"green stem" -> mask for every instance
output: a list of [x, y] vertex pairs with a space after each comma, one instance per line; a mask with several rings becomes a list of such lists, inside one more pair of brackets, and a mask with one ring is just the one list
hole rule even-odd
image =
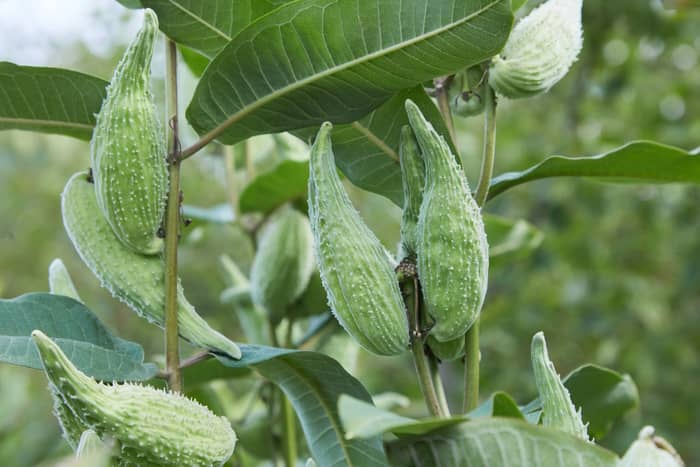
[[[295, 467], [297, 459], [297, 445], [296, 420], [294, 410], [291, 403], [286, 395], [282, 394], [282, 410], [284, 430], [284, 446], [286, 467]], [[292, 343], [292, 335], [293, 319], [289, 318], [287, 322], [288, 327], [285, 339], [285, 347], [289, 347]]]
[[479, 319], [477, 319], [468, 331], [465, 337], [465, 347], [464, 392], [463, 413], [467, 413], [476, 408], [478, 404], [479, 394], [479, 363], [480, 359], [479, 340]]
[[435, 86], [436, 97], [439, 109], [448, 130], [449, 135], [455, 149], [458, 149], [456, 132], [454, 126], [454, 122], [449, 105], [449, 100], [448, 91], [454, 76], [447, 76], [447, 77], [439, 79], [435, 81], [436, 87]]
[[440, 404], [442, 412], [443, 412], [447, 418], [451, 415], [448, 402], [447, 400], [443, 382], [440, 374], [439, 367], [439, 363], [436, 357], [432, 355], [428, 356], [429, 364], [435, 389], [439, 404]]
[[476, 192], [475, 199], [479, 206], [483, 206], [487, 199], [489, 189], [493, 173], [495, 159], [496, 137], [496, 98], [493, 89], [486, 83], [484, 92], [485, 106], [485, 112], [484, 135], [482, 165], [479, 181]]
[[235, 163], [236, 157], [236, 152], [234, 146], [224, 146], [224, 162], [226, 185], [228, 197], [236, 220], [239, 218], [239, 199], [238, 188], [236, 180], [236, 167]]
[[182, 392], [182, 383], [179, 354], [177, 286], [178, 274], [177, 253], [179, 236], [180, 214], [180, 152], [178, 132], [177, 79], [177, 51], [175, 42], [168, 38], [166, 46], [166, 60], [167, 64], [166, 77], [167, 113], [169, 172], [169, 190], [167, 202], [165, 228], [165, 336], [166, 358], [166, 370], [168, 374], [168, 381], [170, 389], [175, 392]]

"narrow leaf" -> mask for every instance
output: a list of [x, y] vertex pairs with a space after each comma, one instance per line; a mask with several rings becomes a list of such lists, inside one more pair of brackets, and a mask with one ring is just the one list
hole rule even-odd
[[7, 62], [0, 62], [0, 130], [16, 129], [64, 135], [86, 140], [90, 140], [95, 122], [95, 115], [99, 110], [106, 94], [107, 81], [67, 69], [20, 66]]
[[589, 177], [604, 181], [621, 182], [652, 183], [700, 183], [700, 158], [685, 150], [649, 141], [640, 141], [630, 143], [609, 152], [597, 156], [576, 158], [553, 156], [534, 166], [521, 172], [508, 172], [493, 179], [489, 193], [489, 200], [515, 186], [531, 181], [553, 177]]
[[144, 355], [140, 345], [116, 337], [100, 322], [94, 314], [78, 301], [68, 297], [43, 293], [31, 293], [12, 299], [0, 299], [0, 361], [17, 365], [38, 369], [43, 368], [40, 359], [31, 337], [32, 330], [40, 330], [55, 340], [71, 361], [83, 372], [99, 380], [148, 380], [156, 374], [157, 367], [150, 363], [143, 363]]
[[215, 58], [204, 73], [187, 112], [188, 121], [201, 134], [213, 131], [208, 137], [218, 137], [221, 142], [231, 144], [254, 135], [317, 126], [327, 120], [337, 123], [347, 123], [357, 120], [379, 106], [398, 91], [486, 60], [500, 51], [510, 31], [512, 16], [509, 0], [440, 0], [428, 2], [416, 0], [388, 0], [375, 3], [368, 9], [361, 0], [298, 0], [284, 5], [257, 20], [235, 37]]
[[343, 393], [371, 404], [371, 397], [360, 383], [343, 369], [339, 363], [327, 356], [319, 353], [242, 344], [241, 349], [243, 356], [241, 360], [232, 360], [225, 357], [216, 356], [222, 364], [231, 367], [251, 367], [279, 386], [292, 404], [298, 416], [312, 454], [318, 464], [324, 466], [345, 466], [382, 467], [388, 464], [379, 436], [366, 439], [357, 439], [347, 440], [339, 418], [338, 409], [338, 399]]

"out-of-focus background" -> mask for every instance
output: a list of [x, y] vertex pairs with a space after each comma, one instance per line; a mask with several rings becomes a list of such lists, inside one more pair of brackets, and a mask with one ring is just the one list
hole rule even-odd
[[[629, 444], [643, 424], [651, 424], [674, 444], [690, 465], [700, 464], [700, 244], [700, 188], [693, 186], [617, 185], [560, 179], [525, 185], [498, 197], [486, 211], [529, 221], [544, 232], [544, 243], [531, 254], [499, 259], [491, 267], [490, 288], [482, 324], [483, 395], [502, 388], [524, 404], [535, 394], [528, 353], [531, 336], [542, 329], [547, 336], [551, 355], [562, 375], [589, 360], [631, 375], [639, 387], [641, 407], [622, 420], [602, 443], [619, 451]], [[692, 1], [664, 2], [657, 0], [585, 0], [584, 13], [585, 42], [583, 54], [567, 78], [546, 95], [518, 102], [500, 102], [497, 173], [523, 169], [553, 154], [591, 156], [635, 139], [650, 139], [692, 150], [700, 145], [700, 10]], [[60, 256], [68, 266], [86, 303], [120, 336], [141, 343], [153, 360], [162, 350], [162, 335], [108, 295], [79, 260], [62, 227], [58, 197], [69, 175], [89, 165], [89, 144], [62, 137], [9, 131], [0, 134], [0, 297], [10, 298], [32, 291], [47, 291], [47, 268], [52, 259]], [[0, 60], [26, 65], [68, 67], [108, 79], [122, 51], [138, 27], [141, 15], [110, 0], [1, 0], [0, 5]], [[38, 371], [0, 365], [0, 466], [32, 466], [67, 453], [54, 418], [45, 379]], [[217, 299], [225, 283], [217, 258], [222, 252], [231, 255], [246, 270], [251, 262], [251, 243], [235, 227], [199, 225], [187, 231], [181, 249], [181, 275], [190, 299], [212, 323], [234, 337], [240, 330], [232, 310]], [[221, 159], [215, 150], [187, 161], [183, 168], [186, 202], [203, 206], [227, 202]], [[419, 398], [410, 361], [377, 358], [361, 353], [354, 372], [373, 393], [391, 390]], [[398, 240], [400, 210], [383, 198], [354, 189], [353, 196], [364, 217], [388, 248], [393, 250]], [[458, 121], [460, 149], [473, 184], [477, 175], [481, 138], [480, 118]], [[162, 96], [163, 46], [154, 60], [154, 94]], [[183, 108], [195, 80], [182, 68]], [[446, 368], [446, 379], [457, 390], [461, 376], [457, 365]]]

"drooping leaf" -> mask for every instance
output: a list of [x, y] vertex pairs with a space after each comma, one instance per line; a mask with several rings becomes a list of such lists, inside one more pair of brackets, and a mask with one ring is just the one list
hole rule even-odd
[[66, 69], [22, 66], [7, 62], [0, 62], [0, 130], [16, 129], [64, 135], [86, 140], [90, 140], [95, 122], [95, 114], [99, 111], [106, 94], [107, 82], [95, 77]]
[[370, 396], [361, 384], [341, 367], [339, 363], [327, 356], [319, 353], [242, 344], [241, 349], [243, 356], [241, 360], [232, 360], [225, 357], [216, 357], [225, 365], [231, 367], [251, 367], [280, 387], [292, 404], [299, 419], [311, 452], [320, 466], [364, 466], [368, 467], [388, 465], [380, 437], [347, 440], [338, 415], [338, 399], [343, 394], [347, 394], [357, 399], [371, 403]]
[[40, 330], [55, 340], [68, 357], [81, 371], [99, 380], [148, 380], [156, 374], [157, 368], [153, 363], [143, 363], [144, 356], [142, 347], [138, 344], [121, 339], [113, 335], [97, 318], [92, 312], [79, 302], [69, 297], [44, 293], [31, 293], [12, 299], [0, 299], [0, 361], [17, 365], [38, 369], [43, 368], [37, 351], [31, 337], [32, 330]]
[[215, 58], [204, 73], [187, 112], [187, 119], [200, 134], [210, 132], [223, 143], [231, 144], [253, 135], [317, 126], [327, 120], [337, 123], [348, 123], [361, 118], [382, 104], [398, 91], [483, 61], [500, 51], [509, 33], [512, 21], [509, 0], [439, 0], [428, 2], [416, 0], [385, 0], [366, 8], [361, 0], [299, 0], [283, 5], [257, 20], [235, 37]]
[[[635, 384], [629, 376], [620, 374], [610, 369], [591, 364], [586, 364], [569, 373], [563, 381], [570, 393], [572, 401], [576, 407], [582, 409], [583, 422], [588, 423], [588, 434], [595, 439], [600, 439], [605, 436], [616, 420], [639, 404], [639, 395]], [[541, 404], [538, 397], [521, 409], [530, 419], [538, 420], [541, 409]]]
[[489, 254], [492, 258], [513, 253], [525, 253], [533, 250], [539, 247], [544, 237], [543, 233], [531, 224], [523, 220], [514, 220], [490, 214], [485, 214], [483, 216], [489, 244]]
[[242, 213], [259, 212], [268, 212], [287, 202], [306, 198], [309, 172], [308, 161], [297, 161], [288, 159], [281, 162], [272, 170], [258, 176], [249, 184], [245, 187], [240, 196], [239, 206]]
[[523, 414], [517, 404], [510, 395], [502, 391], [498, 391], [493, 394], [477, 408], [468, 414], [470, 418], [485, 417], [509, 417], [524, 420]]
[[515, 186], [531, 181], [553, 177], [587, 177], [602, 181], [646, 183], [700, 183], [700, 157], [684, 150], [650, 141], [640, 141], [627, 144], [621, 147], [597, 156], [576, 158], [553, 156], [534, 166], [521, 172], [512, 172], [501, 174], [492, 181], [489, 193], [489, 200]]
[[562, 432], [510, 418], [482, 418], [451, 427], [439, 429], [426, 435], [405, 437], [387, 444], [387, 453], [392, 464], [404, 467], [462, 466], [512, 467], [615, 467], [619, 459], [614, 453]]
[[233, 222], [235, 219], [235, 215], [229, 203], [222, 203], [209, 207], [201, 207], [185, 204], [183, 206], [183, 216], [195, 220], [206, 222], [222, 224]]
[[[423, 114], [433, 125], [440, 135], [444, 136], [455, 154], [455, 150], [443, 120], [437, 108], [428, 96], [422, 86], [417, 86], [398, 93], [377, 109], [360, 120], [349, 124], [333, 126], [332, 141], [336, 164], [351, 182], [361, 188], [387, 197], [399, 206], [403, 206], [403, 194], [401, 176], [398, 156], [401, 128], [409, 123], [405, 108], [405, 100], [410, 99], [419, 106]], [[294, 133], [309, 142], [316, 134], [319, 128], [309, 128]]]

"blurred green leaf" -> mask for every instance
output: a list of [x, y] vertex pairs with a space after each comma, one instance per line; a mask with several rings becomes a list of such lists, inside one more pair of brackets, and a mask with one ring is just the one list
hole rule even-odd
[[183, 206], [182, 214], [185, 217], [200, 221], [220, 224], [224, 224], [232, 222], [235, 220], [235, 216], [229, 203], [222, 203], [211, 207], [201, 207], [185, 204]]
[[128, 8], [133, 9], [138, 9], [143, 8], [143, 6], [141, 2], [141, 0], [117, 0], [119, 3]]
[[531, 224], [523, 220], [514, 220], [490, 214], [484, 214], [483, 218], [489, 244], [489, 256], [494, 257], [504, 255], [511, 253], [525, 253], [533, 250], [539, 247], [544, 237], [543, 233]]
[[192, 49], [183, 45], [179, 45], [178, 48], [184, 62], [195, 77], [200, 78], [209, 62], [207, 57]]
[[498, 391], [493, 394], [477, 408], [467, 415], [472, 418], [483, 417], [509, 417], [524, 420], [523, 414], [517, 404], [510, 395], [502, 391]]
[[512, 11], [515, 12], [517, 11], [524, 6], [527, 1], [528, 0], [511, 0]]
[[64, 135], [86, 140], [90, 140], [95, 122], [95, 114], [99, 112], [106, 93], [107, 82], [98, 78], [66, 69], [20, 66], [7, 62], [0, 62], [0, 130], [16, 129]]
[[363, 386], [334, 360], [320, 353], [241, 344], [242, 360], [234, 360], [217, 356], [221, 363], [232, 368], [243, 367], [253, 368], [280, 387], [292, 404], [300, 421], [311, 452], [320, 465], [333, 465], [384, 466], [388, 464], [381, 442], [381, 438], [346, 440], [339, 418], [337, 405], [339, 397], [344, 393], [371, 404], [371, 398]]
[[307, 190], [309, 170], [308, 162], [289, 160], [283, 160], [273, 169], [256, 177], [252, 182], [245, 187], [240, 196], [239, 206], [242, 213], [259, 212], [266, 213], [287, 202], [299, 200], [305, 200]]
[[337, 123], [348, 123], [361, 118], [382, 104], [398, 91], [490, 58], [502, 48], [510, 30], [512, 19], [509, 2], [505, 0], [467, 0], [458, 3], [426, 2], [415, 0], [387, 0], [370, 9], [362, 8], [358, 0], [340, 2], [336, 0], [305, 0], [288, 3], [262, 17], [240, 33], [216, 56], [201, 78], [187, 112], [187, 119], [199, 134], [213, 131], [222, 143], [231, 144], [254, 135], [317, 126], [327, 120]]
[[553, 177], [589, 177], [604, 181], [646, 183], [700, 183], [700, 158], [685, 150], [649, 141], [639, 141], [630, 143], [609, 152], [597, 156], [576, 158], [553, 156], [524, 171], [504, 173], [493, 179], [489, 193], [489, 200], [515, 186], [531, 181]]
[[40, 358], [31, 337], [32, 330], [40, 330], [56, 341], [66, 355], [80, 370], [97, 379], [106, 381], [147, 380], [155, 375], [157, 368], [153, 363], [143, 363], [144, 355], [140, 345], [116, 337], [99, 321], [95, 315], [82, 304], [68, 297], [43, 293], [31, 293], [12, 299], [0, 299], [0, 361], [37, 369], [43, 368]]
[[[583, 422], [588, 423], [588, 434], [597, 440], [603, 438], [611, 428], [614, 422], [625, 414], [639, 405], [639, 397], [636, 385], [629, 376], [620, 374], [610, 369], [591, 364], [587, 364], [580, 367], [570, 373], [563, 381], [570, 393], [572, 401], [576, 407], [582, 409]], [[541, 403], [538, 397], [522, 409], [530, 419], [538, 420], [541, 409]]]
[[540, 467], [615, 467], [619, 459], [613, 452], [608, 451], [562, 432], [509, 418], [485, 418], [463, 423], [454, 427], [443, 428], [422, 436], [407, 436], [387, 444], [387, 451], [392, 465], [399, 465], [403, 467], [462, 466], [521, 467], [536, 465]]

